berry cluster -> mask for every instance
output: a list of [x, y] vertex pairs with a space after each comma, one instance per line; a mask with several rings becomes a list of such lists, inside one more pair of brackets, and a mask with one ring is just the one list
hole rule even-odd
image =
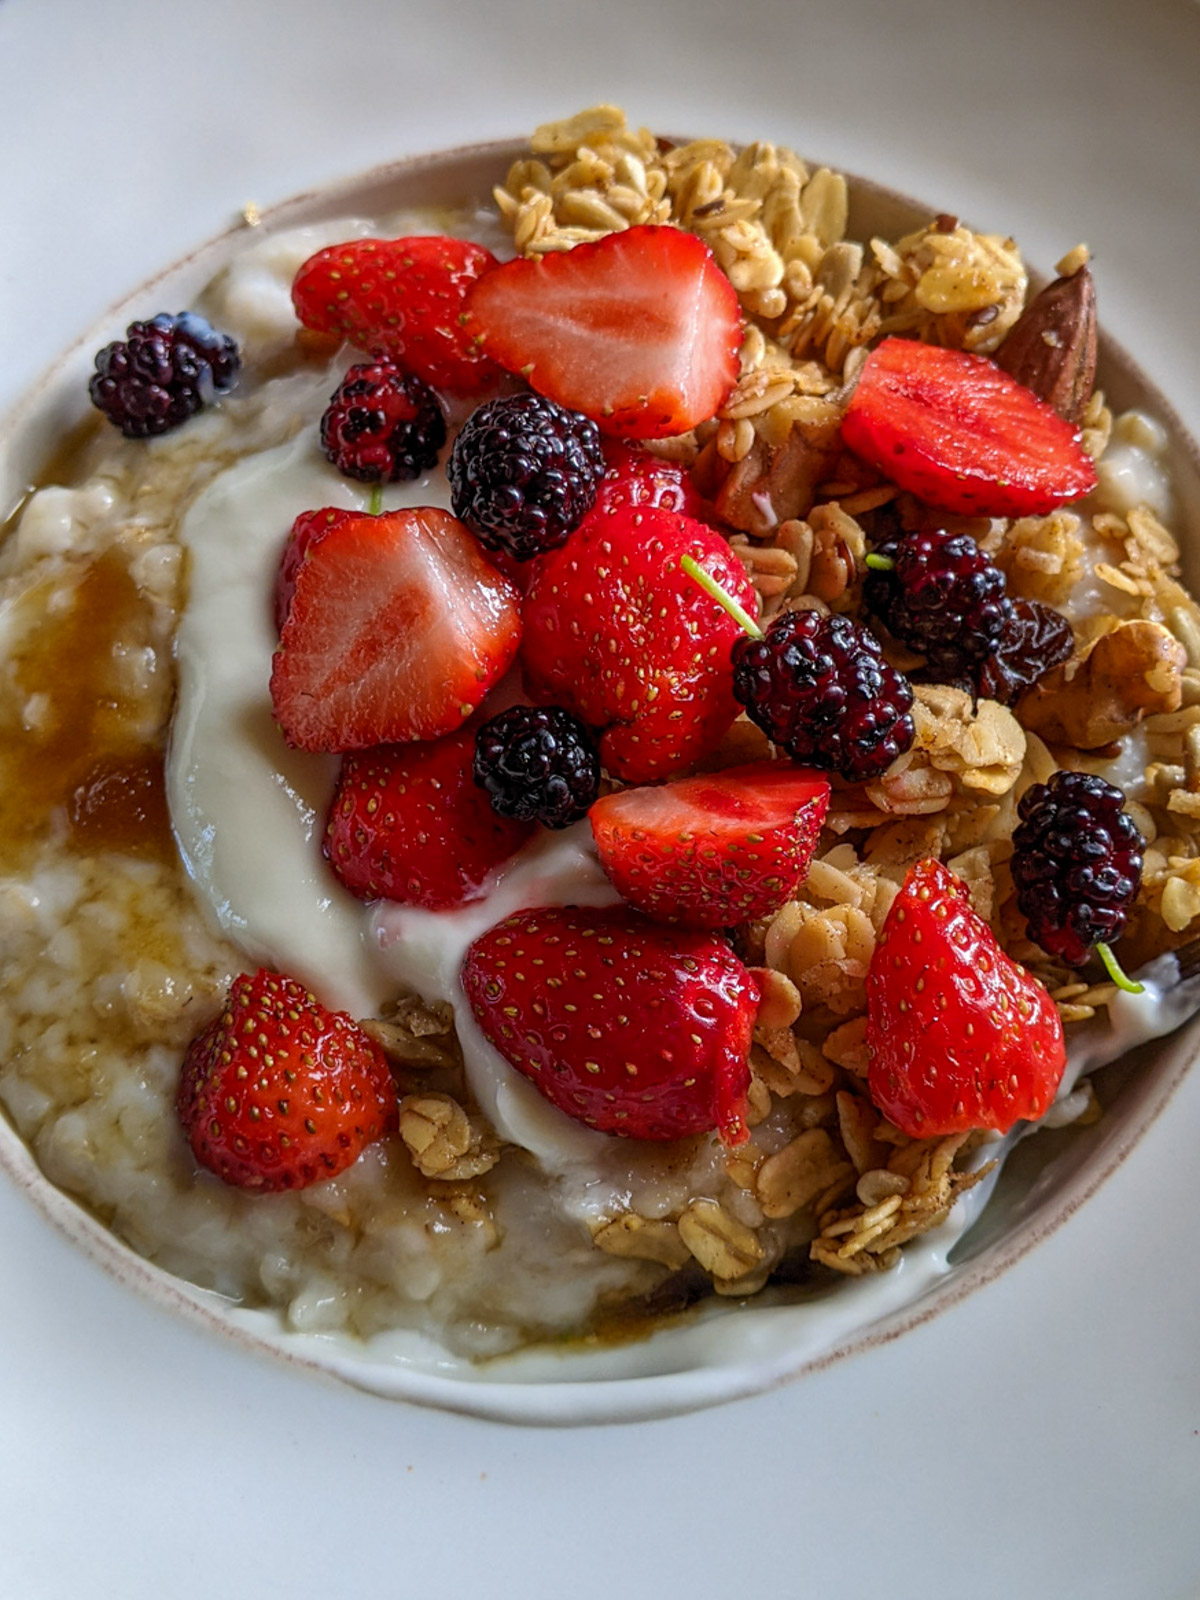
[[487, 792], [494, 810], [501, 816], [540, 823], [552, 829], [566, 828], [586, 815], [598, 796], [601, 772], [599, 757], [583, 723], [560, 707], [515, 706], [484, 723], [476, 734], [473, 772], [476, 783]]
[[111, 342], [97, 354], [88, 392], [94, 404], [130, 439], [161, 435], [178, 427], [220, 394], [231, 390], [237, 379], [241, 361], [235, 340], [214, 330], [205, 319], [190, 311], [176, 315], [160, 314], [148, 321], [131, 323], [123, 340]]
[[320, 441], [327, 457], [341, 474], [364, 482], [379, 483], [413, 479], [435, 466], [446, 439], [446, 421], [433, 391], [419, 378], [404, 372], [392, 362], [383, 359], [350, 367], [321, 418]]
[[883, 542], [869, 558], [863, 594], [867, 609], [882, 620], [897, 639], [925, 656], [932, 674], [949, 680], [968, 675], [995, 650], [1011, 617], [1012, 605], [1006, 594], [1004, 575], [968, 535], [939, 530], [913, 532]]
[[[294, 747], [344, 756], [323, 842], [330, 868], [352, 894], [448, 912], [489, 893], [538, 831], [589, 822], [596, 858], [623, 906], [521, 910], [474, 941], [462, 975], [477, 1021], [496, 1048], [570, 1116], [608, 1132], [664, 1140], [716, 1130], [729, 1144], [744, 1139], [749, 1045], [760, 996], [726, 934], [771, 914], [799, 891], [820, 843], [834, 784], [876, 781], [914, 745], [913, 690], [868, 626], [848, 615], [785, 609], [760, 631], [757, 592], [704, 493], [717, 485], [631, 440], [676, 440], [715, 418], [736, 377], [742, 328], [736, 293], [703, 242], [677, 228], [633, 227], [557, 256], [499, 264], [480, 248], [445, 239], [357, 240], [316, 253], [297, 274], [292, 301], [307, 328], [349, 338], [372, 358], [348, 371], [321, 419], [321, 446], [342, 474], [374, 484], [418, 477], [436, 464], [448, 431], [436, 390], [479, 396], [446, 463], [453, 515], [428, 504], [372, 514], [325, 506], [297, 517], [278, 572], [271, 700], [282, 734]], [[870, 1082], [877, 1103], [913, 1138], [1041, 1115], [1062, 1073], [1061, 1025], [1049, 996], [1001, 950], [950, 872], [931, 860], [916, 867], [868, 973]], [[888, 339], [868, 359], [846, 413], [841, 441], [928, 506], [995, 516], [1047, 508], [1095, 480], [1069, 428], [984, 359]], [[892, 528], [867, 560], [864, 609], [939, 678], [1010, 703], [1071, 652], [1071, 625], [1049, 607], [1008, 597], [1003, 573], [966, 533]], [[1033, 938], [1071, 965], [1120, 932], [1141, 874], [1141, 842], [1117, 792], [1097, 778], [1062, 772], [1023, 799], [1012, 871]], [[137, 325], [99, 357], [92, 395], [127, 433], [162, 431], [232, 383], [238, 360], [231, 342], [189, 314]], [[786, 756], [731, 768], [712, 761], [741, 708]], [[312, 1036], [329, 1034], [349, 1060], [351, 1092], [365, 1095], [377, 1063], [367, 1042], [315, 1011]], [[302, 1002], [256, 979], [237, 1000], [275, 1028], [281, 1005]], [[194, 1047], [198, 1072], [237, 1048], [223, 1033]], [[352, 1129], [355, 1142], [376, 1138], [394, 1111], [389, 1101]], [[487, 696], [517, 686], [526, 703], [487, 716]], [[281, 1187], [324, 1170], [313, 1161], [279, 1176]], [[1003, 1077], [984, 1085], [975, 1038]]]
[[1121, 934], [1141, 880], [1144, 840], [1126, 809], [1122, 792], [1096, 775], [1060, 770], [1045, 784], [1035, 784], [1023, 796], [1019, 806], [1020, 823], [1013, 835], [1012, 875], [1018, 891], [1018, 906], [1027, 920], [1030, 937], [1050, 954], [1073, 968], [1084, 965], [1094, 947], [1111, 944]]
[[912, 691], [905, 678], [886, 662], [877, 639], [867, 630], [844, 615], [822, 616], [813, 610], [781, 613], [761, 638], [739, 640], [733, 650], [735, 695], [755, 723], [798, 762], [837, 772], [851, 782], [864, 782], [879, 776], [913, 744]]
[[522, 563], [560, 547], [592, 507], [606, 467], [595, 422], [535, 393], [501, 397], [476, 409], [456, 438], [448, 468], [453, 510], [487, 549], [504, 553]]

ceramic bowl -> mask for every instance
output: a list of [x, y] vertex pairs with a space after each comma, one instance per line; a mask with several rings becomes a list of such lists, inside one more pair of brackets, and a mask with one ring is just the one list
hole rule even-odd
[[[930, 1277], [900, 1268], [877, 1279], [846, 1280], [815, 1299], [717, 1303], [635, 1341], [533, 1350], [472, 1367], [426, 1338], [397, 1335], [360, 1346], [343, 1339], [288, 1331], [274, 1313], [242, 1309], [157, 1269], [139, 1257], [43, 1176], [8, 1122], [0, 1118], [0, 1168], [91, 1258], [132, 1289], [250, 1350], [376, 1394], [513, 1423], [578, 1424], [646, 1419], [705, 1407], [764, 1390], [891, 1339], [948, 1308], [1010, 1267], [1072, 1214], [1114, 1170], [1166, 1105], [1200, 1046], [1200, 1019], [1172, 1036], [1143, 1047], [1105, 1070], [1098, 1085], [1107, 1114], [1089, 1128], [1038, 1132], [1013, 1151], [978, 1218], [950, 1249], [943, 1269]], [[86, 384], [93, 353], [150, 304], [186, 304], [246, 242], [246, 230], [238, 226], [214, 239], [135, 290], [74, 344], [0, 426], [0, 503], [14, 504], [64, 436], [87, 413]], [[495, 143], [410, 159], [281, 204], [262, 215], [261, 228], [279, 231], [327, 219], [486, 199], [520, 147]], [[1196, 451], [1167, 402], [1122, 351], [1101, 338], [1101, 382], [1114, 409], [1142, 406], [1165, 424], [1171, 436], [1170, 460], [1184, 528], [1200, 533], [1200, 471]], [[938, 211], [862, 180], [851, 179], [851, 237], [900, 236]]]

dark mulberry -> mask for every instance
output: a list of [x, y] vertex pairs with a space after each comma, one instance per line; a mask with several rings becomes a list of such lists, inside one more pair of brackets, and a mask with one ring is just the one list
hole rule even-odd
[[125, 339], [111, 343], [98, 352], [88, 391], [93, 402], [128, 438], [143, 438], [170, 432], [235, 385], [241, 362], [235, 340], [214, 330], [205, 319], [190, 311], [173, 316], [163, 313], [146, 322], [134, 322], [128, 327]]
[[488, 793], [494, 810], [501, 816], [527, 821], [537, 821], [552, 829], [564, 828], [584, 817], [598, 796], [600, 769], [599, 757], [585, 726], [566, 710], [556, 707], [515, 706], [484, 723], [476, 734], [473, 774], [476, 783]]
[[471, 414], [455, 442], [448, 467], [453, 511], [487, 548], [525, 562], [561, 546], [594, 504], [606, 467], [596, 423], [537, 394], [519, 394], [490, 401]]
[[971, 669], [992, 654], [1011, 617], [1012, 603], [1007, 596], [1004, 575], [968, 535], [939, 530], [911, 532], [881, 544], [869, 557], [863, 597], [867, 609], [882, 620], [897, 639], [926, 657], [931, 674], [946, 682], [970, 675]]
[[390, 361], [382, 360], [350, 367], [321, 419], [320, 436], [325, 454], [341, 474], [364, 482], [379, 483], [414, 479], [435, 466], [447, 435], [445, 419], [433, 391], [420, 378], [406, 373]]
[[1014, 832], [1011, 868], [1020, 910], [1027, 919], [1029, 936], [1051, 955], [1073, 968], [1084, 965], [1096, 944], [1109, 945], [1120, 936], [1141, 880], [1144, 840], [1126, 810], [1123, 792], [1096, 775], [1058, 770], [1046, 784], [1033, 784], [1019, 804], [1020, 823]]
[[874, 779], [911, 746], [915, 735], [910, 711], [913, 695], [907, 679], [888, 664], [874, 635], [844, 615], [823, 616], [813, 611], [794, 611], [777, 616], [762, 639], [740, 638], [733, 647], [735, 696], [766, 735], [799, 762], [837, 772], [853, 783]]

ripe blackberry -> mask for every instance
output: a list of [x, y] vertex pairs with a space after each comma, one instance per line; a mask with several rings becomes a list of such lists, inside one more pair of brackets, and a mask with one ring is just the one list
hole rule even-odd
[[1012, 603], [1006, 596], [1004, 575], [968, 535], [941, 530], [911, 532], [884, 542], [869, 557], [863, 597], [867, 608], [884, 622], [894, 636], [910, 648], [925, 655], [931, 672], [947, 680], [970, 675], [972, 668], [993, 652], [1011, 616]]
[[128, 326], [125, 339], [108, 344], [95, 357], [96, 370], [89, 382], [89, 393], [93, 403], [129, 438], [158, 436], [177, 427], [212, 401], [214, 395], [233, 388], [241, 363], [235, 340], [214, 330], [205, 319], [189, 311], [173, 316], [163, 313], [146, 322], [135, 322]]
[[597, 798], [600, 776], [599, 757], [583, 724], [563, 708], [518, 705], [483, 723], [476, 735], [473, 773], [475, 782], [488, 793], [493, 809], [501, 816], [527, 821], [538, 821], [553, 829], [564, 828], [581, 819]]
[[1058, 770], [1046, 784], [1034, 784], [1024, 795], [1019, 806], [1020, 823], [1014, 833], [1011, 868], [1020, 909], [1027, 920], [1029, 936], [1051, 955], [1073, 967], [1084, 965], [1094, 945], [1108, 945], [1120, 935], [1141, 880], [1144, 840], [1124, 807], [1123, 793], [1096, 775]]
[[349, 368], [321, 418], [320, 437], [325, 454], [341, 474], [361, 481], [377, 483], [414, 479], [435, 465], [446, 438], [446, 422], [434, 393], [420, 378], [406, 373], [390, 361], [382, 358]]
[[863, 782], [878, 776], [913, 743], [914, 725], [909, 712], [913, 697], [908, 681], [888, 664], [874, 635], [844, 615], [824, 617], [813, 611], [794, 611], [777, 616], [762, 639], [740, 638], [733, 647], [734, 695], [765, 734], [799, 762], [837, 772], [850, 781]]
[[489, 550], [503, 551], [518, 561], [527, 561], [562, 545], [593, 505], [606, 467], [596, 423], [538, 395], [518, 394], [490, 401], [471, 414], [455, 442], [448, 467], [453, 511]]
[[1014, 600], [1010, 618], [991, 654], [975, 668], [975, 687], [979, 696], [1010, 705], [1053, 668], [1070, 658], [1074, 645], [1074, 635], [1069, 619], [1051, 607], [1036, 601]]

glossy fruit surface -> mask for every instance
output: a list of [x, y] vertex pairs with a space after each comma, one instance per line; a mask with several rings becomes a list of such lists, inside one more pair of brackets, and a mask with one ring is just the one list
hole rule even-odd
[[618, 790], [600, 799], [591, 809], [590, 820], [602, 867], [624, 899], [654, 920], [699, 928], [727, 928], [772, 912], [793, 895], [807, 873], [828, 807], [830, 788], [825, 777], [782, 761], [756, 763], [652, 787]]
[[931, 506], [956, 514], [1004, 517], [1042, 514], [1089, 492], [1096, 484], [1095, 466], [1081, 446], [1078, 430], [986, 357], [897, 338], [887, 338], [868, 357], [843, 421], [842, 436], [849, 448], [876, 467], [885, 477]]
[[742, 318], [735, 290], [701, 239], [672, 227], [636, 226], [563, 251], [506, 263], [480, 280], [467, 299], [485, 351], [500, 364], [558, 403], [595, 419], [602, 432], [624, 438], [663, 438], [683, 433], [713, 415], [737, 378]]
[[981, 1128], [1006, 1133], [1018, 1120], [1039, 1120], [1052, 1103], [1065, 1067], [1065, 1049], [1059, 1012], [1043, 986], [1001, 949], [987, 924], [972, 910], [966, 885], [937, 860], [923, 860], [912, 868], [881, 929], [867, 976], [869, 1091], [876, 1106], [903, 1132], [914, 1138], [939, 1137]]
[[564, 706], [598, 733], [603, 764], [617, 778], [636, 783], [664, 777], [698, 759], [716, 746], [736, 715], [731, 650], [742, 629], [681, 571], [680, 558], [688, 553], [752, 614], [757, 615], [757, 597], [742, 565], [719, 533], [678, 513], [656, 508], [627, 509], [602, 519], [588, 518], [561, 549], [541, 561], [524, 605], [525, 632], [521, 656], [527, 690], [536, 701]]
[[623, 906], [598, 909], [553, 907], [518, 912], [488, 931], [471, 946], [463, 970], [463, 984], [480, 1027], [504, 1057], [566, 1115], [601, 1132], [660, 1142], [716, 1129], [727, 1143], [741, 1143], [747, 1137], [743, 1111], [750, 1080], [748, 1055], [758, 1000], [757, 984], [721, 938], [663, 928]]
[[177, 1099], [179, 1117], [197, 1160], [229, 1184], [263, 1193], [301, 1188], [347, 1169], [367, 1145], [382, 1136], [394, 1121], [396, 1102], [393, 1080], [381, 1050], [348, 1015], [326, 1010], [303, 985], [290, 978], [262, 969], [233, 980], [221, 1015], [190, 1044], [183, 1066]]

